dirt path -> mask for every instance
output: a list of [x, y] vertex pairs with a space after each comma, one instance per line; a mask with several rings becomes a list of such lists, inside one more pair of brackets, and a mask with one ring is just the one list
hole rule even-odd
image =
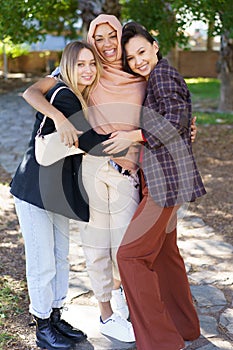
[[[206, 224], [214, 228], [215, 231], [224, 237], [224, 241], [233, 244], [233, 183], [232, 179], [233, 169], [233, 160], [232, 156], [233, 144], [233, 125], [215, 125], [211, 126], [198, 126], [198, 136], [194, 146], [194, 153], [208, 193], [205, 197], [196, 203], [190, 204], [189, 209], [203, 219]], [[23, 243], [20, 237], [18, 223], [15, 213], [12, 199], [9, 194], [9, 184], [12, 176], [2, 167], [0, 162], [0, 248], [0, 277], [0, 290], [3, 292], [8, 284], [10, 287], [8, 294], [13, 296], [9, 301], [9, 308], [4, 321], [0, 321], [0, 325], [1, 331], [13, 334], [22, 338], [27, 339], [28, 346], [22, 345], [17, 339], [17, 344], [11, 339], [9, 339], [9, 345], [3, 349], [25, 350], [33, 349], [31, 344], [34, 344], [34, 328], [27, 327], [29, 321], [28, 310], [28, 299], [25, 284], [25, 265]], [[5, 93], [10, 90], [15, 86], [19, 87], [29, 82], [10, 82], [8, 85], [1, 82], [0, 93]]]

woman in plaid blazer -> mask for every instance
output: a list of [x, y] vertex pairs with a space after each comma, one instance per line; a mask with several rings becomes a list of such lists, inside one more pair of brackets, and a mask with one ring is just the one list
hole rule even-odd
[[[141, 122], [144, 141], [142, 160], [142, 167], [146, 185], [143, 189], [143, 198], [126, 232], [118, 252], [118, 264], [130, 311], [131, 318], [135, 332], [138, 350], [179, 350], [185, 347], [184, 340], [192, 340], [198, 338], [200, 334], [200, 329], [197, 314], [192, 302], [192, 298], [183, 260], [177, 247], [176, 218], [177, 209], [185, 202], [190, 202], [206, 193], [193, 156], [190, 138], [191, 116], [191, 103], [190, 94], [183, 79], [175, 69], [170, 66], [166, 60], [161, 57], [157, 43], [151, 35], [143, 27], [136, 23], [127, 23], [123, 29], [122, 39], [123, 53], [123, 63], [125, 70], [131, 73], [143, 76], [149, 81], [141, 115]], [[143, 141], [140, 138], [134, 141]]]

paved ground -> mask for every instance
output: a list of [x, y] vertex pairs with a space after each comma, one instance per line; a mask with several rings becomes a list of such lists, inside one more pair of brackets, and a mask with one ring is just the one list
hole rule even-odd
[[[226, 350], [233, 349], [233, 246], [223, 241], [219, 235], [200, 218], [188, 212], [188, 208], [181, 208], [179, 222], [179, 246], [184, 257], [191, 286], [193, 297], [196, 304], [201, 324], [202, 335], [197, 341], [187, 344], [187, 349], [206, 350], [213, 350], [217, 349]], [[67, 305], [68, 309], [64, 312], [64, 316], [77, 326], [86, 331], [89, 337], [88, 341], [78, 346], [78, 350], [113, 350], [136, 349], [134, 344], [126, 344], [103, 337], [98, 331], [98, 325], [99, 315], [95, 300], [92, 296], [91, 288], [85, 267], [85, 263], [81, 246], [76, 222], [71, 221], [71, 233], [70, 256], [71, 269], [70, 278], [70, 288]], [[12, 174], [20, 160], [27, 143], [34, 120], [33, 110], [22, 100], [20, 91], [0, 96], [0, 163], [6, 171]]]

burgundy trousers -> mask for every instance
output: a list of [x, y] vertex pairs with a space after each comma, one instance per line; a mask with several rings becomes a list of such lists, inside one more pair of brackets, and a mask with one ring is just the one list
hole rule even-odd
[[130, 312], [131, 319], [135, 333], [137, 348], [139, 350], [178, 350], [184, 348], [184, 340], [193, 340], [199, 337], [200, 333], [199, 321], [194, 307], [183, 260], [180, 254], [177, 246], [176, 223], [176, 214], [177, 208], [164, 208], [158, 207], [148, 193], [148, 189], [144, 187], [142, 200], [125, 234], [117, 255], [119, 269]]

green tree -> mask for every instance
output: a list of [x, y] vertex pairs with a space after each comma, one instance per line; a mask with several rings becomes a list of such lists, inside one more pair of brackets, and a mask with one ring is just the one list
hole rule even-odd
[[17, 44], [26, 42], [31, 43], [41, 39], [48, 33], [60, 34], [65, 32], [67, 37], [74, 38], [77, 36], [76, 29], [76, 25], [79, 18], [83, 18], [85, 22], [89, 22], [102, 12], [114, 14], [119, 18], [120, 12], [119, 0], [84, 0], [39, 0], [0, 0], [0, 7], [1, 11], [0, 16], [0, 40], [4, 41], [5, 38], [9, 38], [13, 43]]
[[180, 6], [182, 11], [189, 11], [194, 19], [201, 19], [209, 24], [209, 37], [213, 37], [217, 35], [221, 35], [221, 46], [220, 48], [218, 65], [219, 77], [221, 81], [221, 94], [219, 106], [219, 111], [229, 112], [233, 112], [233, 25], [232, 27], [233, 19], [233, 4], [232, 0], [202, 0], [194, 1], [187, 0], [184, 7]]
[[154, 34], [161, 45], [161, 50], [163, 54], [167, 54], [173, 46], [174, 48], [177, 42], [181, 45], [185, 45], [187, 42], [187, 38], [184, 34], [184, 30], [186, 22], [183, 18], [176, 18], [176, 9], [171, 5], [175, 1], [153, 0], [121, 0], [122, 7], [122, 11], [121, 16], [124, 21], [133, 20], [142, 24], [150, 31]]
[[0, 0], [0, 6], [1, 10], [0, 19], [0, 41], [2, 45], [4, 53], [4, 65], [5, 77], [7, 74], [6, 53], [5, 49], [7, 41], [11, 41], [15, 45], [19, 44], [36, 42], [43, 39], [47, 33], [52, 33], [58, 35], [65, 32], [67, 37], [72, 38], [77, 37], [75, 26], [79, 17], [77, 10], [77, 0]]
[[77, 10], [77, 0], [0, 0], [1, 15], [0, 20], [0, 35], [1, 41], [8, 37], [15, 44], [26, 42], [31, 43], [43, 38], [47, 32], [57, 34], [66, 31], [68, 37], [73, 37], [76, 35], [75, 26], [79, 17]]

